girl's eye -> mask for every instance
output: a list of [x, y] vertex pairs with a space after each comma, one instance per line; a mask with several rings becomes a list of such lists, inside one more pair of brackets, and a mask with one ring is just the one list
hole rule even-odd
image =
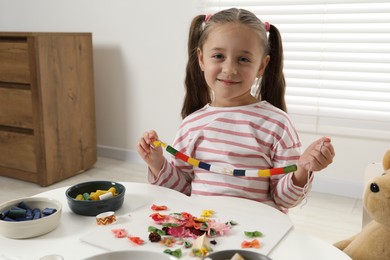
[[239, 60], [241, 62], [249, 62], [249, 59], [248, 59], [244, 57], [240, 57]]
[[219, 60], [224, 58], [225, 57], [221, 54], [216, 54], [212, 56], [213, 58]]

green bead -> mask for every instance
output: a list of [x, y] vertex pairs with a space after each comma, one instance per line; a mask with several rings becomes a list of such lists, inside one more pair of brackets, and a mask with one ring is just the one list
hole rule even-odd
[[172, 147], [168, 145], [166, 149], [166, 151], [175, 156], [177, 155], [178, 151]]
[[7, 216], [11, 218], [24, 218], [26, 216], [27, 210], [20, 208], [15, 208], [17, 207], [10, 209], [8, 214]]
[[293, 172], [297, 170], [297, 166], [295, 165], [292, 165], [284, 167], [284, 172], [286, 173]]
[[90, 196], [89, 193], [84, 193], [83, 196], [84, 200], [90, 200]]

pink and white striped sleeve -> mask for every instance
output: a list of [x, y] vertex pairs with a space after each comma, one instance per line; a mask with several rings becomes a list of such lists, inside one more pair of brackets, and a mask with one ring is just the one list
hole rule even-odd
[[293, 173], [288, 174], [283, 176], [281, 175], [277, 176], [273, 176], [271, 180], [271, 195], [276, 205], [281, 208], [286, 209], [294, 207], [298, 205], [305, 198], [305, 194], [309, 192], [314, 178], [314, 174], [309, 175], [308, 183], [303, 187], [295, 186], [292, 180]]
[[192, 174], [186, 171], [180, 170], [180, 167], [175, 167], [173, 162], [169, 162], [166, 158], [161, 170], [156, 177], [149, 169], [148, 172], [148, 179], [149, 183], [165, 187], [176, 190], [180, 192], [189, 196], [191, 195], [191, 190]]

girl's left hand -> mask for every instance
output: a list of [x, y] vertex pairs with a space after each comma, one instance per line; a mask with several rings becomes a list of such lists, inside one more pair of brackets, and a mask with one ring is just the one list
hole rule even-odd
[[320, 171], [325, 168], [332, 163], [335, 155], [334, 148], [329, 137], [324, 137], [310, 144], [301, 156], [298, 162], [299, 166], [308, 171]]

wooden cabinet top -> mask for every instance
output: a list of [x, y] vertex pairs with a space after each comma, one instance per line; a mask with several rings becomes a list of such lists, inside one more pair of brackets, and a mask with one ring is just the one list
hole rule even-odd
[[86, 35], [90, 36], [93, 34], [90, 32], [6, 32], [2, 31], [1, 33], [0, 31], [0, 37], [23, 37], [34, 36], [32, 37], [41, 36], [52, 36], [56, 35], [67, 36], [75, 36]]

